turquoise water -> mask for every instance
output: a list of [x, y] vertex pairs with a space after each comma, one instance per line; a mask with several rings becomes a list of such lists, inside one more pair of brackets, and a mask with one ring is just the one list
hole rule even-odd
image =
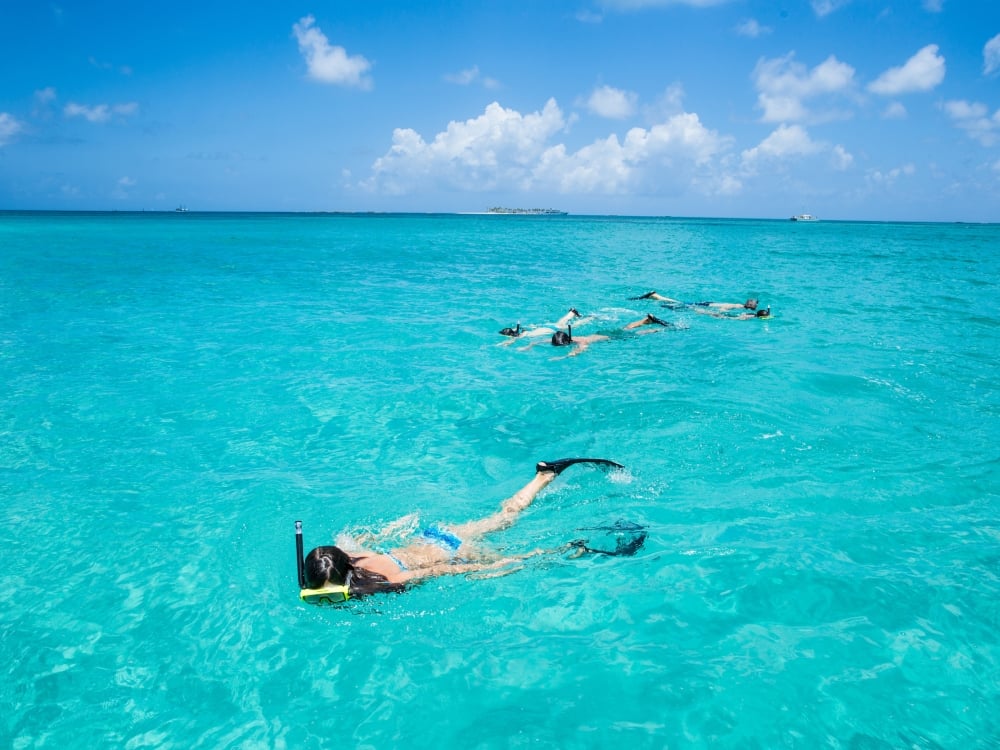
[[[0, 486], [3, 498], [0, 578], [0, 747], [354, 748], [963, 748], [1000, 746], [1000, 375], [1000, 226], [567, 217], [62, 214], [6, 214], [0, 216]], [[632, 558], [538, 559], [506, 578], [437, 578], [407, 593], [325, 610], [298, 603], [293, 521], [303, 520], [307, 547], [414, 512], [427, 521], [463, 521], [486, 515], [532, 476], [535, 461], [574, 455], [604, 455], [629, 467], [615, 475], [575, 466], [560, 477], [495, 545], [512, 553], [592, 534], [578, 529], [625, 519], [649, 526], [647, 546]], [[576, 333], [610, 329], [653, 311], [679, 329], [596, 344], [579, 357], [555, 359], [562, 350], [497, 346], [503, 326], [552, 322], [571, 305], [597, 318]], [[726, 321], [627, 298], [652, 289], [684, 299], [762, 300], [773, 320]]]

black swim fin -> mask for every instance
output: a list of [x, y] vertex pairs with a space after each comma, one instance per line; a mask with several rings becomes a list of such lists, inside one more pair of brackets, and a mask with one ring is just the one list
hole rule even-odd
[[579, 527], [578, 530], [616, 532], [639, 532], [644, 531], [649, 527], [637, 523], [620, 519], [612, 524], [608, 524], [591, 527]]
[[552, 461], [541, 461], [536, 464], [536, 471], [540, 473], [548, 472], [552, 472], [558, 475], [571, 465], [579, 463], [589, 463], [596, 464], [606, 467], [611, 467], [623, 469], [625, 467], [618, 463], [607, 459], [597, 458], [565, 458]]
[[642, 295], [635, 297], [631, 297], [627, 299], [634, 300], [651, 299], [656, 293], [655, 289]]
[[595, 548], [587, 546], [587, 540], [581, 539], [575, 540], [569, 543], [569, 546], [574, 547], [578, 550], [576, 554], [578, 556], [586, 553], [595, 554], [600, 554], [608, 556], [633, 556], [642, 548], [647, 537], [647, 533], [643, 531], [629, 538], [619, 537], [616, 541], [616, 546], [615, 550], [607, 550]]

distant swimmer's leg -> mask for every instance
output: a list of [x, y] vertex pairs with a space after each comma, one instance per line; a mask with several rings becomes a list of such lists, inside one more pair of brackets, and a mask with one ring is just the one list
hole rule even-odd
[[653, 290], [642, 295], [628, 298], [630, 300], [656, 299], [660, 298], [659, 297], [656, 292], [657, 291]]
[[570, 323], [577, 318], [581, 317], [579, 312], [574, 308], [570, 308], [568, 312], [556, 322], [556, 328], [559, 329], [566, 327]]

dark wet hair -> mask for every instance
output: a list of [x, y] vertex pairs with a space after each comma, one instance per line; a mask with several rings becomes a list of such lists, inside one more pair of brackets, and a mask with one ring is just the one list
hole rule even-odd
[[769, 306], [765, 309], [756, 311], [756, 317], [763, 318], [770, 317], [771, 314]]
[[323, 546], [312, 549], [305, 558], [304, 570], [306, 583], [309, 588], [318, 589], [330, 585], [341, 586], [348, 585], [353, 598], [377, 592], [398, 592], [404, 589], [404, 585], [391, 583], [384, 576], [355, 565], [360, 558], [352, 558], [337, 546]]
[[500, 330], [499, 332], [501, 335], [513, 337], [519, 337], [521, 334], [521, 327], [519, 321], [515, 328], [506, 327]]
[[749, 298], [743, 306], [751, 310], [756, 310], [758, 305], [758, 300], [755, 298]]
[[554, 346], [567, 346], [572, 343], [571, 326], [567, 326], [567, 332], [557, 331], [552, 335], [551, 344]]

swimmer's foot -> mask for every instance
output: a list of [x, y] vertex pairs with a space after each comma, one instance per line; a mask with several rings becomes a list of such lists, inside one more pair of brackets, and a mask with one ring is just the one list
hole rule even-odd
[[571, 307], [568, 312], [572, 313], [575, 317], [581, 317], [581, 315], [575, 307]]
[[656, 293], [655, 289], [645, 294], [635, 297], [630, 297], [629, 300], [636, 300], [649, 299], [653, 298]]
[[550, 472], [558, 475], [571, 465], [579, 463], [589, 463], [601, 465], [606, 467], [625, 468], [621, 464], [607, 459], [595, 458], [565, 458], [552, 461], [541, 461], [536, 464], [536, 471], [539, 473], [545, 473]]
[[583, 556], [588, 550], [586, 539], [578, 539], [570, 542], [566, 545], [566, 547], [569, 553], [567, 558], [574, 559]]

